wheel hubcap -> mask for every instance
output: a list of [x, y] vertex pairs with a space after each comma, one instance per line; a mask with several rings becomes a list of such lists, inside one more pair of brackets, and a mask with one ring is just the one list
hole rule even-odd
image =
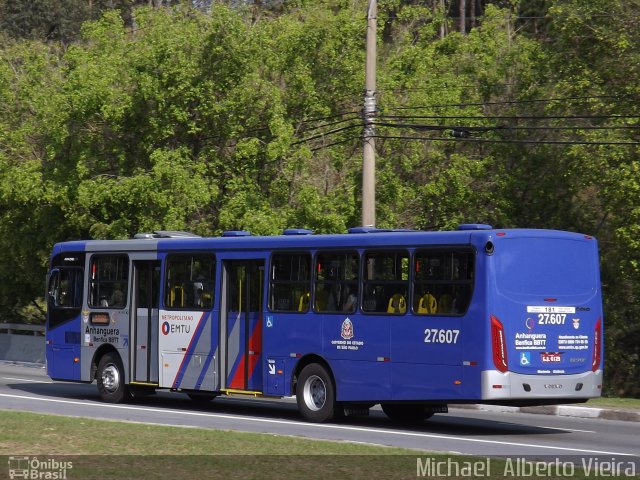
[[119, 371], [115, 365], [110, 364], [103, 370], [101, 378], [102, 378], [102, 383], [104, 387], [107, 391], [112, 392], [116, 391], [119, 387], [120, 383], [120, 375]]
[[325, 405], [326, 399], [326, 386], [323, 380], [315, 375], [308, 378], [304, 386], [304, 401], [308, 408], [315, 411], [320, 410]]

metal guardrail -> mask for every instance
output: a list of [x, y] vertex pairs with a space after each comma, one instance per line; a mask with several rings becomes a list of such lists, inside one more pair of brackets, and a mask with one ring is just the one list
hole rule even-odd
[[43, 325], [22, 324], [12, 323], [0, 323], [0, 333], [5, 333], [4, 330], [8, 334], [13, 334], [19, 332], [33, 332], [33, 336], [43, 335], [45, 331], [45, 326]]

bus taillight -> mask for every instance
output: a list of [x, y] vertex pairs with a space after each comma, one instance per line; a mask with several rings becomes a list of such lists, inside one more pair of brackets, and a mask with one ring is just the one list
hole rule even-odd
[[491, 323], [492, 351], [494, 366], [500, 371], [505, 373], [508, 369], [506, 345], [504, 335], [504, 328], [502, 324], [495, 316], [490, 315]]
[[594, 347], [592, 365], [592, 371], [595, 372], [599, 368], [601, 361], [601, 347], [602, 327], [602, 323], [600, 317], [597, 322], [595, 327], [594, 338]]

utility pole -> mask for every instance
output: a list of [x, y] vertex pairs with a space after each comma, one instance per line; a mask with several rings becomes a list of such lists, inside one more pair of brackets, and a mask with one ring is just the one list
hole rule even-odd
[[362, 226], [375, 226], [375, 129], [376, 97], [376, 72], [377, 0], [369, 0], [367, 18], [366, 53], [365, 76], [365, 92], [363, 112], [364, 125], [363, 140], [362, 196]]

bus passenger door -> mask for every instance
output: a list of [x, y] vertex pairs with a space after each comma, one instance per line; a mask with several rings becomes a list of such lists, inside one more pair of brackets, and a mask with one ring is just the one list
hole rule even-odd
[[132, 373], [131, 378], [135, 382], [158, 384], [158, 334], [159, 312], [160, 266], [160, 261], [134, 261], [133, 304], [132, 310], [134, 318], [132, 323], [131, 342], [132, 340], [131, 357]]
[[224, 262], [222, 298], [222, 320], [221, 347], [224, 351], [221, 357], [224, 364], [221, 371], [225, 373], [225, 384], [222, 389], [262, 392], [262, 364], [261, 360], [262, 340], [263, 299], [265, 267], [264, 260], [230, 260]]

